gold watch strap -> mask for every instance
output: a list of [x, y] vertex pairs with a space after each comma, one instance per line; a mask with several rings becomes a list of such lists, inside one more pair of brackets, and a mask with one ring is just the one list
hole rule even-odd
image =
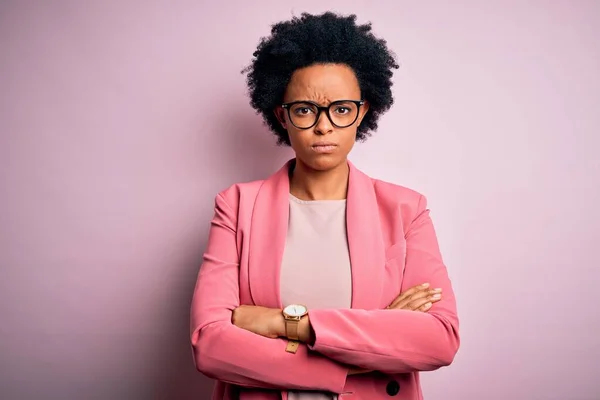
[[299, 339], [298, 334], [298, 327], [299, 321], [295, 320], [286, 320], [285, 322], [286, 330], [286, 334], [287, 338], [296, 341]]
[[294, 355], [297, 351], [299, 346], [299, 342], [294, 340], [289, 340], [286, 347], [286, 352], [293, 353]]

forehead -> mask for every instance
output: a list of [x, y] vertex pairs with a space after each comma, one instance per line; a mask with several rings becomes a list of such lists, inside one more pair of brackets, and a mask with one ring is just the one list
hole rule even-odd
[[322, 104], [327, 104], [333, 101], [343, 99], [360, 99], [360, 89], [358, 81], [355, 74], [351, 68], [345, 65], [339, 64], [318, 64], [296, 70], [292, 76], [285, 93], [284, 102], [288, 102], [302, 100], [310, 100]]

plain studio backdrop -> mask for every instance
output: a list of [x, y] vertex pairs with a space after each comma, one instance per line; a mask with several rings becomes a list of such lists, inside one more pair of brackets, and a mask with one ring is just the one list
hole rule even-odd
[[357, 13], [359, 22], [373, 21], [375, 33], [385, 38], [401, 64], [394, 77], [395, 103], [371, 139], [355, 147], [350, 159], [369, 175], [416, 189], [428, 197], [443, 254], [457, 295], [463, 343], [453, 366], [422, 375], [426, 400], [600, 400], [600, 154], [600, 1], [256, 1], [1, 1], [0, 5], [0, 395], [3, 400], [56, 399], [208, 399], [212, 384], [194, 369], [189, 342], [189, 305], [208, 232], [215, 193], [235, 182], [265, 178], [292, 156], [291, 150], [275, 147], [275, 139], [249, 106], [242, 69], [249, 63], [260, 37], [268, 35], [272, 23], [308, 12]]

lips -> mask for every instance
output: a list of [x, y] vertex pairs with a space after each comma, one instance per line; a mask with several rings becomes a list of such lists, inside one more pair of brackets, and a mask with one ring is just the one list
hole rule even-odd
[[334, 151], [338, 146], [336, 143], [330, 142], [318, 142], [314, 144], [310, 147], [316, 152], [319, 153], [330, 153]]
[[318, 142], [314, 144], [313, 143], [312, 147], [329, 146], [337, 146], [337, 144], [333, 142]]

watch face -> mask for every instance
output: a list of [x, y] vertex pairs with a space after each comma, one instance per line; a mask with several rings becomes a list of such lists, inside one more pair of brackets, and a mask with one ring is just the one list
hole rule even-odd
[[300, 317], [307, 313], [307, 311], [306, 307], [302, 305], [292, 304], [293, 305], [288, 305], [284, 310], [285, 313], [290, 316], [295, 317]]

